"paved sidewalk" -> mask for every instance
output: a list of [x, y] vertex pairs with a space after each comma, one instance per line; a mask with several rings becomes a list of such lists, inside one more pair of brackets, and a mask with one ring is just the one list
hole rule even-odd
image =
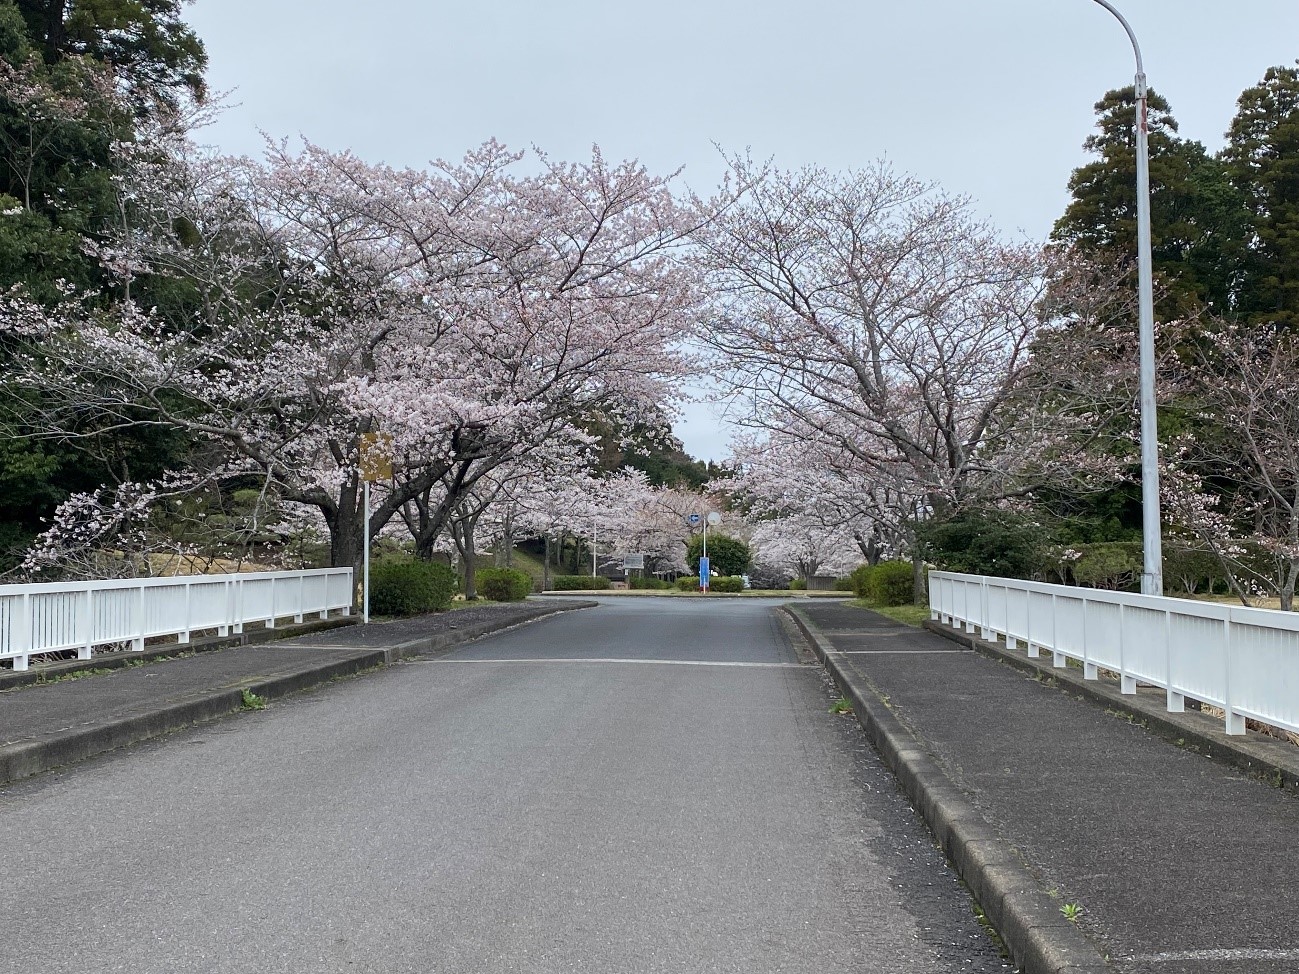
[[594, 603], [529, 598], [524, 603], [488, 604], [404, 620], [315, 631], [295, 638], [204, 651], [53, 682], [0, 691], [0, 785], [241, 709], [245, 689], [267, 700], [412, 656], [445, 651], [488, 633]]
[[[1082, 696], [1066, 681], [1037, 678], [933, 632], [908, 627], [850, 605], [820, 603], [797, 606], [830, 670], [856, 705], [858, 716], [1026, 971], [1110, 970], [1134, 974], [1265, 974], [1299, 971], [1299, 860], [1293, 846], [1299, 831], [1299, 795], [1151, 733], [1142, 723], [1139, 701], [1133, 717]], [[1082, 908], [1075, 925], [1060, 914], [1066, 903]]]

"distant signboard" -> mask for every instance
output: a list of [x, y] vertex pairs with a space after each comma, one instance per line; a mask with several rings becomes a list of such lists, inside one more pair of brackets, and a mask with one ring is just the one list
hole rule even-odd
[[623, 559], [623, 570], [636, 569], [644, 570], [645, 566], [645, 553], [625, 553]]
[[686, 518], [687, 523], [692, 526], [698, 526], [701, 522], [702, 519], [700, 514], [696, 513], [690, 513]]
[[706, 589], [709, 585], [710, 571], [709, 560], [707, 557], [701, 557], [699, 561], [699, 571], [700, 587]]

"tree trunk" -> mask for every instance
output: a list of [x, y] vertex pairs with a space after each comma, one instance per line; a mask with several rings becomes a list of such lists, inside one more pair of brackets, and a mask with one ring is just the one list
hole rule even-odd
[[551, 541], [550, 534], [546, 533], [544, 537], [543, 583], [543, 591], [550, 591], [550, 573]]
[[464, 574], [464, 594], [466, 600], [473, 600], [477, 598], [476, 585], [476, 555], [474, 543], [474, 531], [477, 518], [474, 516], [463, 519], [460, 523], [460, 544]]
[[914, 595], [913, 604], [927, 606], [929, 602], [926, 581], [927, 581], [923, 559], [917, 550], [913, 549], [912, 560]]

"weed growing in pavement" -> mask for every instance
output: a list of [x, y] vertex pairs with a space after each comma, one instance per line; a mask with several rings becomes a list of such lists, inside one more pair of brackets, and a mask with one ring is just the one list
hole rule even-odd
[[832, 705], [829, 712], [836, 714], [853, 714], [853, 709], [851, 702], [845, 697], [839, 697]]
[[90, 668], [92, 669], [77, 670], [53, 675], [42, 673], [34, 680], [35, 685], [44, 685], [70, 681], [93, 676], [106, 675], [113, 671], [109, 668]]
[[266, 708], [266, 700], [249, 689], [245, 688], [241, 691], [241, 708], [245, 710], [261, 710]]
[[1060, 911], [1065, 918], [1071, 922], [1077, 922], [1083, 910], [1079, 904], [1075, 903], [1065, 903], [1060, 907]]

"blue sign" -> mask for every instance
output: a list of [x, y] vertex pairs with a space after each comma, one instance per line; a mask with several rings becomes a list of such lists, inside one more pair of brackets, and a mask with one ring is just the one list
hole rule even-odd
[[701, 521], [701, 515], [697, 513], [688, 514], [686, 519], [688, 524], [695, 526], [699, 525]]
[[699, 561], [699, 575], [701, 588], [707, 588], [709, 585], [710, 572], [709, 561], [708, 557], [701, 557]]

